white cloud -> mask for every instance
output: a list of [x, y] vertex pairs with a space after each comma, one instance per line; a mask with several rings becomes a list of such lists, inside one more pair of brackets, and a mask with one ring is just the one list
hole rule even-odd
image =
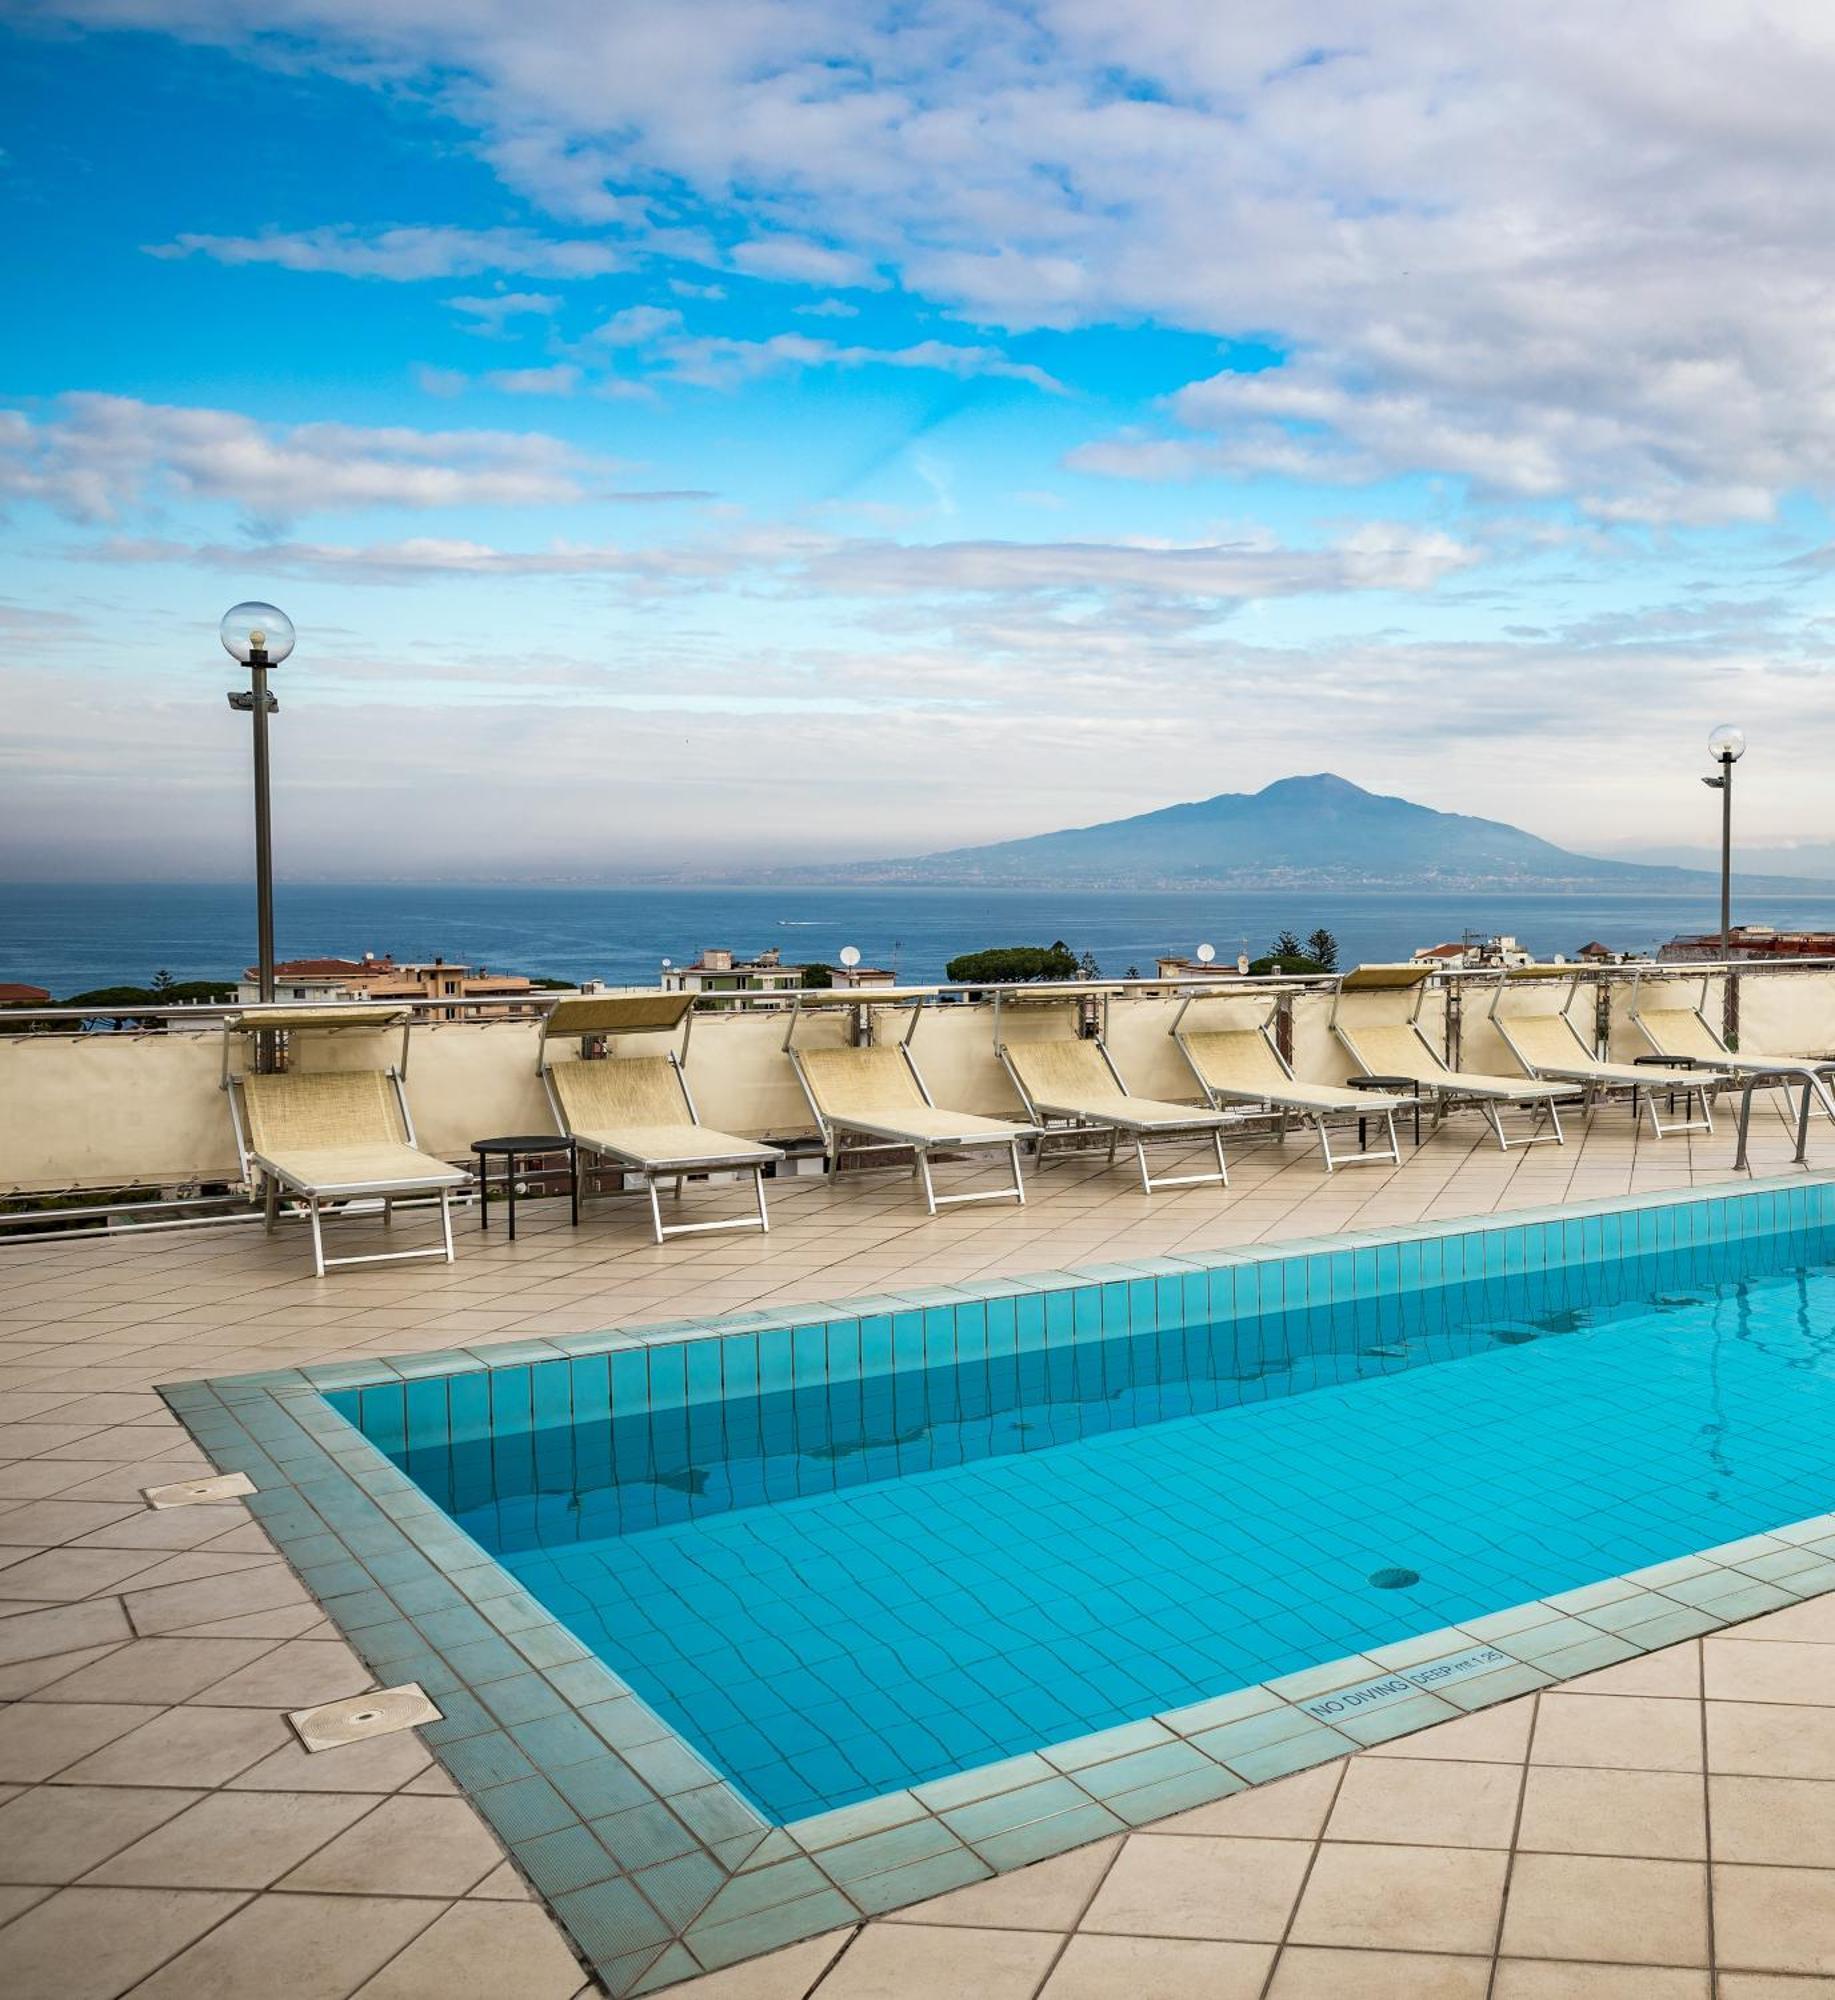
[[[334, 66], [341, 75], [430, 82], [514, 187], [560, 216], [628, 224], [631, 201], [700, 214], [739, 234], [737, 268], [819, 284], [884, 276], [996, 328], [1148, 319], [1228, 337], [1265, 336], [1289, 359], [1284, 386], [1201, 385], [1167, 433], [1175, 472], [1208, 466], [1352, 481], [1417, 470], [1453, 473], [1499, 495], [1574, 498], [1605, 519], [1748, 517], [1824, 480], [1835, 453], [1835, 247], [1824, 196], [1835, 168], [1835, 25], [1810, 0], [1554, 0], [1514, 10], [1487, 0], [1295, 0], [1283, 7], [1194, 8], [1184, 0], [930, 0], [891, 10], [828, 0], [707, 0], [693, 21], [580, 0], [259, 0], [52, 0], [67, 18], [146, 26]], [[313, 260], [314, 269], [480, 256], [437, 230], [374, 242], [335, 230], [289, 239], [181, 239], [180, 249]]]
[[49, 415], [35, 423], [17, 411], [0, 421], [0, 497], [38, 501], [72, 518], [110, 522], [142, 503], [175, 496], [234, 502], [263, 520], [384, 505], [418, 509], [464, 505], [536, 505], [580, 501], [596, 491], [613, 465], [541, 433], [486, 430], [419, 431], [403, 427], [370, 428], [332, 423], [269, 426], [238, 412], [151, 404], [119, 396], [77, 392], [60, 398]]
[[830, 297], [816, 302], [797, 305], [792, 309], [797, 315], [814, 318], [852, 318], [858, 315], [859, 307], [839, 299]]
[[571, 396], [583, 380], [583, 371], [573, 363], [557, 363], [550, 365], [487, 372], [485, 379], [489, 385], [503, 393], [521, 396]]
[[272, 265], [300, 272], [326, 272], [404, 282], [502, 272], [549, 279], [597, 277], [624, 269], [625, 260], [616, 247], [601, 241], [552, 239], [519, 228], [474, 229], [440, 226], [406, 226], [367, 231], [351, 226], [330, 226], [295, 232], [273, 232], [247, 238], [183, 232], [169, 243], [146, 246], [152, 255], [167, 259], [199, 255], [227, 265]]
[[526, 292], [506, 292], [479, 296], [458, 296], [446, 300], [446, 305], [472, 323], [465, 330], [490, 337], [505, 336], [508, 320], [527, 317], [553, 318], [563, 303], [559, 295]]
[[651, 349], [675, 380], [707, 388], [730, 389], [762, 377], [809, 368], [857, 369], [874, 367], [939, 372], [965, 379], [990, 378], [1020, 381], [1054, 394], [1065, 394], [1064, 385], [1037, 366], [1013, 361], [997, 348], [951, 344], [930, 339], [897, 350], [844, 345], [795, 333], [785, 333], [754, 340], [724, 337], [683, 335], [660, 340]]
[[636, 305], [620, 310], [601, 325], [592, 336], [595, 340], [614, 347], [641, 346], [673, 333], [682, 326], [682, 314], [677, 310], [647, 305]]

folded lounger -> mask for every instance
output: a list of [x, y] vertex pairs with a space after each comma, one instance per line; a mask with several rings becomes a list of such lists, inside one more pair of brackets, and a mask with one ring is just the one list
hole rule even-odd
[[[844, 1136], [860, 1141], [849, 1154], [910, 1150], [930, 1215], [943, 1205], [1009, 1199], [1025, 1204], [1019, 1146], [1040, 1136], [1036, 1127], [937, 1107], [909, 1046], [924, 1011], [921, 1003], [911, 1005], [911, 1022], [896, 1046], [801, 1046], [795, 1039], [804, 1004], [800, 998], [793, 1006], [784, 1044], [820, 1130], [832, 1170], [839, 1166]], [[1004, 1150], [1010, 1167], [1010, 1185], [938, 1196], [931, 1173], [932, 1151], [963, 1152]]]
[[[469, 1173], [418, 1148], [404, 1087], [411, 1017], [405, 1010], [385, 1011], [372, 1007], [268, 1008], [226, 1015], [222, 1081], [229, 1100], [243, 1178], [252, 1185], [264, 1177], [302, 1202], [310, 1223], [316, 1276], [323, 1277], [329, 1268], [371, 1262], [454, 1257], [449, 1203], [452, 1190], [472, 1185]], [[394, 1202], [422, 1194], [438, 1196], [442, 1239], [439, 1247], [326, 1258], [321, 1213], [326, 1205], [381, 1199], [384, 1225], [392, 1223]], [[288, 1064], [304, 1063], [306, 1039], [321, 1034], [372, 1034], [401, 1028], [400, 1061], [381, 1068], [324, 1069], [297, 1067], [265, 1072], [232, 1066], [231, 1051], [239, 1043], [247, 1057], [255, 1054], [257, 1034], [285, 1035]]]
[[1800, 1082], [1831, 1119], [1835, 1121], [1834, 1059], [1731, 1051], [1706, 1017], [1709, 981], [1703, 978], [1699, 1000], [1692, 1006], [1651, 1005], [1640, 1001], [1641, 975], [1634, 975], [1630, 1016], [1655, 1054], [1673, 1059], [1683, 1058], [1721, 1071], [1737, 1079], [1774, 1078], [1781, 1084]]
[[[1497, 979], [1489, 1014], [1503, 1040], [1527, 1073], [1537, 1079], [1577, 1083], [1585, 1087], [1587, 1111], [1604, 1089], [1628, 1088], [1632, 1093], [1632, 1111], [1635, 1119], [1641, 1097], [1657, 1138], [1689, 1131], [1714, 1131], [1710, 1093], [1728, 1081], [1724, 1072], [1702, 1068], [1676, 1068], [1608, 1062], [1595, 1056], [1568, 1013], [1581, 977], [1564, 966], [1509, 967]], [[1507, 993], [1524, 985], [1553, 979], [1568, 980], [1568, 991], [1558, 1012], [1512, 1013], [1501, 1006]], [[1665, 1124], [1658, 1110], [1657, 1096], [1664, 1092], [1683, 1095], [1684, 1118]], [[1688, 1118], [1689, 1099], [1698, 1101], [1701, 1117]]]
[[[1543, 1142], [1565, 1143], [1558, 1106], [1584, 1097], [1581, 1086], [1450, 1068], [1420, 1026], [1420, 1015], [1435, 968], [1428, 965], [1367, 965], [1342, 974], [1335, 990], [1330, 1022], [1333, 1032], [1364, 1075], [1407, 1077], [1417, 1090], [1433, 1093], [1437, 1117], [1457, 1104], [1475, 1103], [1484, 1113], [1502, 1150]], [[1404, 1014], [1386, 1019], [1364, 1016], [1353, 1022], [1343, 1012], [1344, 996], [1379, 992], [1415, 995]], [[1506, 1131], [1501, 1114], [1504, 1107], [1521, 1107], [1533, 1114], [1530, 1132], [1513, 1138]], [[1551, 1130], [1536, 1129], [1545, 1114]]]
[[[1069, 1034], [1043, 1039], [1008, 1041], [1003, 1032], [1002, 1006], [1015, 1004], [1012, 993], [995, 992], [995, 1047], [1031, 1119], [1043, 1130], [1055, 1123], [1061, 1131], [1108, 1131], [1111, 1163], [1122, 1136], [1132, 1143], [1144, 1192], [1189, 1185], [1229, 1185], [1221, 1134], [1227, 1119], [1217, 1111], [1138, 1097], [1128, 1090], [1102, 1036], [1082, 1040]], [[1217, 1162], [1215, 1173], [1155, 1177], [1150, 1174], [1145, 1147], [1148, 1140], [1209, 1137]], [[1105, 1028], [1109, 997], [1104, 993], [1102, 1011]], [[1041, 1136], [1039, 1152], [1042, 1161], [1045, 1139]]]
[[[1272, 1036], [1271, 1027], [1278, 1002], [1270, 1002], [1263, 1020], [1255, 1027], [1194, 1029], [1183, 1026], [1188, 1010], [1201, 996], [1193, 995], [1180, 1008], [1169, 1030], [1213, 1106], [1263, 1104], [1282, 1113], [1280, 1137], [1286, 1138], [1286, 1113], [1293, 1113], [1318, 1132], [1325, 1171], [1362, 1163], [1401, 1163], [1394, 1114], [1411, 1106], [1413, 1100], [1336, 1085], [1298, 1081]], [[1333, 1155], [1328, 1120], [1334, 1117], [1381, 1120], [1387, 1133], [1387, 1149]]]
[[[648, 1195], [656, 1242], [677, 1234], [755, 1227], [769, 1231], [763, 1176], [785, 1156], [774, 1147], [702, 1126], [687, 1081], [684, 1062], [695, 996], [665, 993], [558, 1001], [544, 1019], [537, 1064], [559, 1128], [573, 1138], [581, 1154], [593, 1156], [641, 1183]], [[757, 1216], [664, 1225], [657, 1183], [672, 1180], [678, 1199], [688, 1178], [729, 1171], [752, 1174]], [[682, 1048], [653, 1056], [604, 1055], [557, 1061], [550, 1058], [550, 1042], [562, 1037], [582, 1040], [673, 1033], [683, 1030]]]

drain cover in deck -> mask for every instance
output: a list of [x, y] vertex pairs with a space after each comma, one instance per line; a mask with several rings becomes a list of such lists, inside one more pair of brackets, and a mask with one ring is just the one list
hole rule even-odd
[[160, 1509], [221, 1501], [252, 1494], [258, 1490], [245, 1473], [236, 1472], [144, 1488], [143, 1496], [152, 1508]]
[[442, 1713], [419, 1685], [412, 1682], [289, 1713], [287, 1717], [308, 1753], [360, 1742], [439, 1720]]

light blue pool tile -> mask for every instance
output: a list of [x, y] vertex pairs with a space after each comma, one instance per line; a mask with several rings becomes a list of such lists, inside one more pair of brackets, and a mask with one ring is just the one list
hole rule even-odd
[[1463, 1711], [1470, 1712], [1550, 1684], [1554, 1676], [1534, 1666], [1523, 1664], [1505, 1668], [1461, 1682], [1448, 1683], [1441, 1691], [1441, 1698]]
[[991, 1877], [995, 1871], [969, 1848], [957, 1844], [946, 1851], [849, 1882], [845, 1890], [851, 1900], [868, 1916], [897, 1909]]
[[550, 1898], [558, 1914], [589, 1959], [598, 1965], [610, 1965], [646, 1947], [659, 1954], [669, 1940], [669, 1928], [629, 1882], [608, 1880], [580, 1890], [557, 1893]]
[[1269, 1693], [1288, 1703], [1299, 1703], [1378, 1676], [1377, 1664], [1364, 1655], [1354, 1655], [1270, 1681], [1265, 1685]]
[[1188, 1741], [1173, 1739], [1166, 1742], [1085, 1767], [1075, 1773], [1076, 1782], [1089, 1794], [1107, 1803], [1119, 1795], [1176, 1778], [1216, 1771], [1216, 1762]]
[[910, 1791], [899, 1791], [796, 1821], [786, 1830], [800, 1848], [812, 1853], [843, 1842], [851, 1842], [925, 1816], [925, 1809]]
[[1393, 1702], [1337, 1717], [1334, 1726], [1344, 1735], [1365, 1746], [1394, 1739], [1442, 1721], [1456, 1718], [1462, 1712], [1435, 1695], [1421, 1693]]
[[767, 1832], [766, 1824], [738, 1793], [723, 1782], [670, 1796], [669, 1807], [708, 1845], [721, 1841]]
[[1311, 1725], [1306, 1731], [1264, 1746], [1235, 1754], [1229, 1761], [1231, 1770], [1251, 1784], [1257, 1784], [1321, 1764], [1360, 1747], [1351, 1739], [1325, 1726]]
[[986, 1835], [974, 1843], [977, 1852], [996, 1872], [1006, 1872], [1126, 1830], [1125, 1823], [1105, 1806], [1091, 1803], [1010, 1830]]
[[485, 1816], [500, 1839], [511, 1846], [576, 1823], [577, 1814], [542, 1777], [531, 1776], [471, 1794], [472, 1801]]
[[643, 1870], [632, 1879], [645, 1898], [676, 1931], [684, 1930], [712, 1901], [727, 1879], [727, 1873], [710, 1856], [696, 1849]]
[[1287, 1706], [1280, 1698], [1260, 1686], [1208, 1699], [1176, 1710], [1163, 1712], [1156, 1719], [1170, 1730], [1183, 1736], [1192, 1737], [1212, 1728], [1283, 1709]]
[[1235, 1721], [1193, 1733], [1188, 1739], [1209, 1757], [1235, 1766], [1240, 1756], [1295, 1737], [1317, 1726], [1312, 1718], [1297, 1707], [1282, 1705]]
[[1088, 1793], [1070, 1778], [1052, 1775], [1040, 1781], [943, 1811], [942, 1816], [946, 1824], [964, 1839], [978, 1843], [991, 1834], [1004, 1832], [1075, 1808], [1084, 1802]]
[[1047, 1747], [1039, 1753], [1053, 1768], [1070, 1773], [1174, 1740], [1172, 1733], [1156, 1720], [1144, 1719]]
[[682, 1944], [670, 1945], [659, 1959], [651, 1960], [648, 1953], [642, 1952], [599, 1966], [600, 1973], [613, 1996], [641, 1996], [687, 1980], [700, 1974], [702, 1968]]
[[961, 1850], [962, 1842], [952, 1830], [940, 1820], [927, 1816], [898, 1826], [826, 1847], [819, 1856], [821, 1870], [839, 1886], [850, 1891], [859, 1879]]
[[930, 1811], [937, 1812], [1020, 1788], [1057, 1775], [1041, 1756], [1030, 1753], [914, 1787], [916, 1801]]
[[1647, 1649], [1626, 1638], [1602, 1633], [1558, 1651], [1538, 1655], [1534, 1663], [1559, 1681], [1581, 1674], [1590, 1673], [1639, 1655]]
[[823, 1892], [829, 1885], [820, 1869], [808, 1858], [799, 1856], [731, 1878], [716, 1894], [701, 1914], [695, 1929], [721, 1925]]
[[1221, 1765], [1205, 1760], [1202, 1766], [1104, 1799], [1107, 1808], [1133, 1828], [1219, 1800], [1246, 1789], [1244, 1781]]
[[730, 1921], [697, 1924], [685, 1939], [696, 1961], [706, 1970], [713, 1971], [807, 1937], [854, 1922], [859, 1916], [855, 1905], [833, 1887]]
[[1560, 1593], [1542, 1601], [1548, 1609], [1570, 1615], [1586, 1614], [1596, 1609], [1616, 1603], [1638, 1594], [1640, 1587], [1616, 1578]]
[[540, 1890], [552, 1900], [593, 1884], [609, 1881], [620, 1872], [616, 1862], [588, 1827], [576, 1825], [514, 1843], [513, 1850], [518, 1864]]
[[654, 1802], [635, 1805], [590, 1821], [595, 1834], [624, 1870], [632, 1872], [700, 1851], [698, 1841], [662, 1803]]

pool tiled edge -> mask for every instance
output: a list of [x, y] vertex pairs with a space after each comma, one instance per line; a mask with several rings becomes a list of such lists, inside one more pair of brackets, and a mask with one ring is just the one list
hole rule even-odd
[[983, 1878], [1835, 1587], [1835, 1515], [1827, 1515], [810, 1819], [774, 1828], [328, 1401], [326, 1393], [404, 1387], [427, 1378], [604, 1358], [607, 1394], [668, 1361], [662, 1378], [690, 1394], [690, 1347], [895, 1312], [955, 1331], [991, 1298], [1121, 1289], [1129, 1310], [1189, 1310], [1194, 1283], [1235, 1311], [1263, 1297], [1268, 1265], [1300, 1266], [1296, 1282], [1344, 1297], [1383, 1292], [1411, 1245], [1433, 1244], [1446, 1275], [1505, 1275], [1525, 1265], [1534, 1224], [1572, 1225], [1575, 1256], [1613, 1247], [1624, 1216], [1661, 1212], [1690, 1211], [1687, 1240], [1718, 1240], [1835, 1211], [1835, 1181], [1794, 1179], [1368, 1232], [828, 1304], [395, 1359], [167, 1385], [160, 1392], [218, 1466], [254, 1480], [248, 1505], [379, 1681], [420, 1681], [444, 1713], [422, 1736], [566, 1925], [581, 1953], [615, 1995], [639, 1994]]

